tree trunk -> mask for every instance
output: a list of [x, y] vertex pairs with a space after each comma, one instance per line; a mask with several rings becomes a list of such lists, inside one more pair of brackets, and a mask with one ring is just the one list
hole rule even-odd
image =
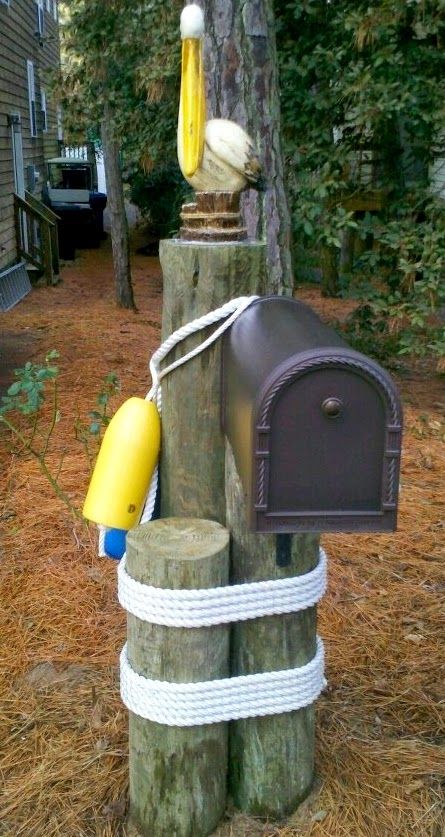
[[357, 236], [356, 230], [347, 227], [344, 230], [342, 236], [342, 242], [340, 260], [340, 269], [342, 274], [348, 274], [352, 273], [354, 264], [354, 253], [355, 243]]
[[206, 32], [205, 53], [208, 110], [207, 118], [228, 118], [240, 124], [254, 139], [262, 161], [267, 188], [262, 194], [250, 189], [244, 193], [242, 201], [244, 219], [250, 238], [267, 241], [267, 257], [269, 278], [268, 287], [269, 292], [293, 294], [293, 278], [291, 255], [291, 229], [289, 209], [284, 188], [283, 167], [280, 132], [280, 111], [274, 13], [272, 0], [210, 0], [199, 0], [205, 11]]
[[333, 297], [337, 296], [339, 289], [339, 281], [337, 265], [337, 261], [338, 253], [335, 247], [324, 244], [320, 246], [320, 261], [322, 273], [322, 279], [321, 292], [323, 297]]
[[104, 107], [104, 117], [101, 127], [101, 132], [107, 193], [107, 203], [110, 215], [112, 247], [116, 297], [118, 304], [123, 307], [135, 309], [131, 278], [128, 225], [125, 210], [123, 186], [120, 163], [119, 145], [113, 134], [111, 107], [106, 103]]

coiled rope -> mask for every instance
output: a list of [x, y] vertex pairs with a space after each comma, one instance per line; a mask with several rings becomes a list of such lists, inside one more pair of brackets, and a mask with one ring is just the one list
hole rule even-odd
[[121, 682], [121, 697], [128, 709], [143, 718], [170, 726], [191, 726], [287, 712], [307, 706], [314, 702], [325, 685], [323, 674], [324, 664], [324, 651], [322, 642], [318, 637], [316, 655], [306, 664], [297, 668], [194, 683], [175, 683], [149, 679], [142, 676], [133, 669], [128, 661], [127, 646], [123, 648], [120, 660]]
[[326, 553], [320, 548], [318, 564], [309, 572], [294, 577], [239, 584], [208, 589], [163, 589], [143, 584], [130, 576], [127, 571], [125, 557], [121, 561], [118, 568], [118, 599], [123, 608], [141, 620], [160, 625], [175, 627], [194, 628], [247, 620], [260, 617], [300, 611], [312, 606], [323, 596], [326, 590], [327, 564]]

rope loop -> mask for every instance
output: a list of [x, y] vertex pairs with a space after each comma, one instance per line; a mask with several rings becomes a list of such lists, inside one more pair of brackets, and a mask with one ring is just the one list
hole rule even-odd
[[317, 699], [325, 685], [324, 671], [324, 652], [322, 640], [318, 637], [315, 656], [303, 666], [296, 668], [194, 683], [175, 683], [150, 679], [138, 674], [131, 666], [128, 659], [127, 646], [123, 648], [120, 659], [121, 698], [128, 709], [140, 717], [169, 726], [194, 726], [251, 717], [278, 714], [295, 710], [309, 705]]
[[315, 568], [309, 572], [294, 577], [246, 583], [207, 589], [164, 589], [142, 584], [128, 574], [125, 555], [118, 566], [118, 596], [121, 606], [140, 620], [172, 627], [194, 628], [247, 620], [272, 615], [301, 611], [316, 604], [325, 593], [327, 578], [327, 561], [325, 552], [320, 547], [319, 560]]
[[[248, 297], [239, 297], [181, 327], [170, 335], [153, 355], [150, 361], [149, 366], [152, 379], [152, 387], [146, 396], [147, 400], [156, 400], [160, 408], [160, 381], [174, 370], [206, 349], [220, 337], [252, 302], [260, 297], [256, 296]], [[212, 333], [209, 337], [188, 353], [160, 371], [160, 364], [173, 348], [192, 334], [216, 323], [221, 319], [225, 319], [224, 323]]]

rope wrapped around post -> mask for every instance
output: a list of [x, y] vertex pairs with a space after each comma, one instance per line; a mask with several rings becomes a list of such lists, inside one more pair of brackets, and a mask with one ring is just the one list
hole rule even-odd
[[[296, 668], [193, 683], [177, 683], [143, 677], [130, 666], [125, 645], [120, 658], [121, 684], [121, 697], [127, 708], [140, 717], [170, 726], [191, 726], [287, 712], [309, 705], [315, 701], [324, 687], [324, 654], [322, 640], [318, 637], [315, 657], [304, 665]], [[269, 615], [294, 612], [311, 607], [321, 598], [326, 589], [326, 553], [320, 548], [318, 565], [312, 571], [295, 577], [205, 589], [167, 589], [144, 584], [132, 578], [127, 572], [125, 559], [120, 563], [118, 571], [118, 594], [121, 605], [136, 618], [146, 622], [172, 627], [195, 628], [245, 620]]]
[[194, 726], [252, 717], [283, 713], [307, 706], [315, 701], [326, 684], [323, 675], [324, 653], [322, 640], [317, 637], [317, 651], [315, 657], [305, 665], [298, 668], [194, 683], [173, 683], [145, 678], [133, 670], [128, 662], [126, 646], [122, 650], [120, 661], [122, 700], [129, 710], [143, 718], [170, 726]]

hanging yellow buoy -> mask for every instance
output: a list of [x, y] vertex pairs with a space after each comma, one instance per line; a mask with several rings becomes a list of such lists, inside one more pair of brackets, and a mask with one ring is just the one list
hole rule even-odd
[[159, 455], [161, 431], [159, 413], [154, 403], [134, 396], [126, 401], [117, 411], [106, 430], [96, 463], [83, 509], [83, 514], [85, 518], [107, 527], [128, 530], [138, 524], [144, 502]]

